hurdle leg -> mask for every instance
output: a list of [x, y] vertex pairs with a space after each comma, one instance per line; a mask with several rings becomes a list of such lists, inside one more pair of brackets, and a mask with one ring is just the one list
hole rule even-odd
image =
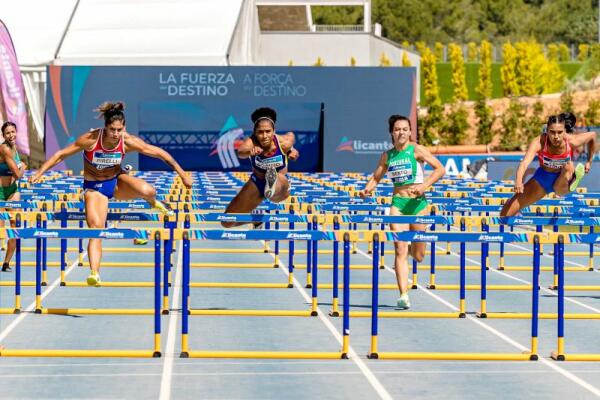
[[[551, 357], [555, 360], [560, 361], [565, 361], [564, 340], [564, 267], [563, 269], [559, 263], [558, 268], [558, 294], [557, 327], [557, 350], [551, 353]], [[559, 236], [558, 250], [562, 253], [561, 248], [563, 244], [562, 241], [562, 236]]]
[[181, 342], [181, 349], [180, 358], [189, 358], [189, 345], [188, 341], [189, 325], [189, 316], [190, 312], [189, 307], [189, 301], [190, 269], [190, 244], [188, 232], [184, 232], [183, 237], [182, 271], [182, 301], [181, 306], [182, 320], [181, 331], [182, 335]]
[[[160, 232], [156, 232], [154, 239], [155, 244], [154, 271], [154, 338], [154, 348], [153, 357], [156, 358], [161, 356], [161, 280], [161, 238]], [[168, 286], [165, 281], [164, 287]], [[166, 249], [165, 250], [165, 254], [167, 254]]]
[[[379, 280], [379, 267], [377, 257], [373, 257], [372, 280], [372, 284], [371, 293], [372, 297], [371, 312], [371, 344], [369, 354], [366, 356], [371, 359], [378, 359], [378, 302]], [[378, 250], [379, 240], [378, 234], [375, 234], [373, 238], [373, 245], [374, 251]], [[346, 258], [346, 253], [344, 255]]]
[[[339, 317], [338, 302], [338, 296], [339, 274], [339, 243], [336, 239], [333, 243], [333, 259], [332, 264], [333, 280], [332, 291], [333, 289], [332, 298], [332, 308], [329, 315], [335, 317]], [[334, 221], [334, 230], [339, 230], [339, 222], [335, 216]]]

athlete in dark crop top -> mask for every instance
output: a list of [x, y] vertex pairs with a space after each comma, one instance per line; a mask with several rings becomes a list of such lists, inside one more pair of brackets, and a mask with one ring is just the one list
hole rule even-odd
[[[0, 146], [0, 201], [16, 201], [20, 200], [20, 194], [18, 190], [18, 181], [23, 175], [27, 167], [20, 159], [16, 146], [16, 140], [17, 132], [16, 125], [12, 122], [8, 121], [3, 124], [1, 128], [4, 141]], [[3, 273], [11, 271], [9, 264], [16, 248], [16, 243], [15, 239], [9, 239], [7, 248], [2, 268]], [[11, 219], [11, 226], [15, 227], [15, 221]]]
[[[105, 123], [104, 128], [93, 129], [79, 137], [75, 142], [51, 156], [29, 180], [33, 183], [37, 182], [45, 172], [66, 158], [79, 152], [83, 152], [84, 162], [84, 200], [87, 225], [91, 228], [104, 228], [107, 216], [109, 199], [127, 200], [142, 198], [155, 208], [166, 214], [171, 212], [156, 197], [156, 189], [144, 180], [122, 172], [121, 165], [124, 155], [131, 152], [138, 152], [148, 156], [158, 158], [164, 161], [177, 172], [185, 186], [191, 188], [192, 182], [172, 156], [162, 149], [148, 144], [139, 138], [126, 132], [125, 125], [124, 104], [120, 102], [114, 103], [107, 103], [101, 105], [98, 110]], [[100, 286], [99, 272], [102, 249], [100, 239], [89, 239], [88, 250], [91, 273], [86, 281], [92, 286]]]
[[[268, 108], [259, 108], [253, 112], [251, 118], [254, 125], [252, 135], [244, 140], [237, 150], [238, 157], [242, 159], [249, 158], [252, 166], [252, 173], [249, 179], [226, 209], [225, 213], [248, 213], [253, 210], [266, 198], [273, 202], [281, 202], [289, 196], [289, 183], [285, 173], [287, 172], [288, 160], [296, 160], [299, 156], [298, 150], [294, 149], [295, 137], [293, 133], [289, 132], [284, 135], [277, 135], [275, 132], [276, 114], [275, 110]], [[244, 224], [233, 222], [222, 222], [223, 227], [232, 227]]]
[[[560, 196], [564, 195], [575, 189], [584, 175], [591, 167], [592, 159], [595, 153], [596, 139], [596, 132], [588, 132], [575, 135], [570, 134], [575, 126], [576, 118], [572, 113], [564, 113], [548, 117], [546, 132], [536, 138], [531, 142], [523, 159], [520, 163], [516, 173], [515, 182], [515, 195], [503, 206], [500, 216], [514, 216], [522, 209], [531, 205], [541, 199], [547, 194], [553, 192]], [[579, 164], [574, 168], [573, 161], [573, 148], [585, 145], [588, 145], [588, 159], [585, 165]], [[526, 169], [537, 155], [539, 166], [534, 175], [523, 186], [523, 180]]]

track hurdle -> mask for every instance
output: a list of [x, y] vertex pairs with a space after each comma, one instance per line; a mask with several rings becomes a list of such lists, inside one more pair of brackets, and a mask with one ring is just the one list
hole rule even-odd
[[[367, 357], [373, 359], [399, 359], [422, 360], [477, 360], [514, 361], [537, 360], [538, 342], [538, 289], [532, 290], [532, 309], [531, 348], [528, 352], [522, 353], [472, 353], [450, 352], [381, 352], [378, 348], [378, 317], [383, 315], [379, 311], [377, 283], [378, 269], [374, 259], [373, 274], [372, 309], [371, 314], [371, 346]], [[410, 241], [424, 241], [431, 240], [422, 232], [405, 232], [388, 235], [388, 239]], [[457, 234], [455, 240], [460, 240], [461, 254], [464, 254], [463, 250], [467, 241], [478, 241], [476, 237], [468, 234], [461, 236]], [[534, 243], [538, 256], [536, 265], [539, 269], [539, 238], [535, 237]], [[464, 311], [464, 288], [461, 292], [460, 310]], [[378, 246], [379, 236], [373, 235], [374, 247]], [[452, 234], [440, 235], [440, 240], [452, 238]], [[461, 270], [461, 287], [464, 287], [464, 270]], [[418, 316], [414, 317], [436, 318], [434, 316]], [[538, 276], [539, 270], [535, 270], [534, 275]], [[463, 262], [464, 255], [461, 259], [461, 265]], [[466, 317], [463, 311], [461, 316]], [[441, 314], [440, 318], [447, 317]], [[534, 284], [535, 289], [538, 286]]]
[[[564, 281], [564, 237], [560, 234], [558, 241], [556, 250], [558, 254], [558, 259], [557, 266], [558, 270], [557, 303], [557, 349], [551, 353], [551, 358], [558, 361], [600, 361], [600, 354], [574, 354], [565, 352], [565, 325], [564, 320], [569, 318], [569, 315], [564, 312], [564, 307], [565, 297], [564, 293], [567, 288]], [[593, 244], [598, 240], [598, 234], [586, 235], [580, 236], [583, 240]], [[582, 318], [590, 317], [594, 319], [600, 319], [600, 314], [573, 314]]]
[[[224, 310], [230, 312], [224, 312], [220, 310], [192, 310], [190, 304], [190, 239], [240, 239], [243, 232], [245, 240], [289, 240], [299, 235], [303, 238], [309, 238], [315, 242], [321, 239], [332, 240], [332, 236], [316, 231], [220, 231], [195, 231], [182, 231], [183, 247], [182, 315], [181, 341], [182, 345], [180, 357], [185, 358], [264, 358], [287, 359], [348, 359], [349, 342], [350, 271], [350, 235], [346, 232], [344, 236], [344, 280], [343, 303], [344, 314], [343, 325], [343, 339], [341, 351], [334, 352], [268, 351], [210, 351], [190, 350], [189, 341], [189, 316], [194, 315], [233, 315], [256, 316], [306, 316], [306, 311], [264, 310]], [[312, 304], [308, 315], [317, 316], [317, 275], [313, 269], [312, 282]]]
[[[155, 253], [154, 258], [155, 265], [154, 272], [154, 304], [152, 309], [134, 310], [112, 309], [52, 308], [43, 308], [41, 302], [41, 247], [36, 256], [36, 291], [35, 314], [49, 314], [70, 315], [74, 314], [97, 315], [154, 315], [153, 344], [152, 349], [146, 350], [121, 349], [117, 350], [104, 349], [100, 350], [86, 349], [20, 349], [0, 348], [0, 357], [140, 357], [153, 358], [161, 356], [161, 294], [160, 290], [161, 280], [161, 235], [167, 233], [157, 230], [150, 233], [154, 240]], [[140, 230], [124, 229], [50, 229], [42, 230], [34, 228], [22, 228], [20, 229], [6, 229], [5, 231], [9, 239], [28, 239], [33, 238], [39, 241], [43, 238], [100, 239], [123, 239], [148, 238], [148, 232]]]

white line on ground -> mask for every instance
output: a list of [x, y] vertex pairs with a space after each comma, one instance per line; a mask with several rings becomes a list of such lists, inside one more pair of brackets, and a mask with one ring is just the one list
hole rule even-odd
[[[388, 400], [392, 400], [392, 397], [378, 379], [350, 345], [349, 348], [349, 357], [358, 367], [367, 380], [378, 394], [381, 399]], [[341, 346], [342, 343], [342, 337], [340, 334], [330, 321], [326, 318], [324, 313], [318, 307], [318, 316], [319, 318], [336, 339]], [[294, 286], [309, 305], [312, 302], [311, 298], [304, 289], [298, 280], [294, 276], [293, 281]], [[284, 272], [286, 276], [290, 276], [288, 270], [281, 260], [279, 262], [280, 269]], [[269, 254], [274, 258], [274, 254], [270, 252]], [[264, 240], [260, 242], [264, 244]]]
[[[166, 400], [170, 399], [171, 393], [171, 387], [175, 354], [176, 328], [177, 330], [178, 316], [179, 312], [172, 310], [169, 316], [169, 320], [164, 357], [164, 362], [161, 381], [159, 399], [162, 400]], [[175, 271], [175, 277], [172, 296], [172, 305], [174, 309], [180, 302], [182, 275], [182, 256], [183, 250], [181, 240], [178, 247], [177, 265]]]

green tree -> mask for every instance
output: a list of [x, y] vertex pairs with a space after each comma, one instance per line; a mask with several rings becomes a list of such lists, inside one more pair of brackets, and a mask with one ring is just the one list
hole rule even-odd
[[387, 67], [391, 66], [391, 61], [387, 55], [383, 52], [382, 52], [379, 59], [379, 66], [383, 67]]
[[487, 104], [485, 98], [479, 98], [475, 105], [475, 114], [478, 120], [477, 127], [477, 142], [480, 144], [488, 144], [492, 142], [493, 136], [493, 132], [492, 128], [494, 120], [491, 108]]
[[518, 56], [516, 72], [517, 70], [517, 78], [519, 89], [519, 95], [531, 96], [537, 94], [533, 62], [534, 54], [534, 50], [531, 43], [520, 42], [516, 44], [517, 58]]
[[558, 45], [554, 43], [552, 43], [547, 46], [547, 58], [551, 61], [559, 61], [559, 52]]
[[452, 67], [452, 81], [454, 93], [453, 98], [454, 101], [466, 101], [468, 98], [468, 93], [466, 81], [464, 59], [461, 47], [453, 43], [448, 45], [448, 49], [450, 60]]
[[444, 62], [444, 46], [442, 43], [438, 42], [436, 42], [434, 46], [434, 54], [436, 58], [437, 62]]
[[533, 104], [531, 114], [523, 118], [522, 129], [522, 137], [521, 141], [525, 143], [530, 143], [534, 138], [540, 134], [542, 125], [544, 124], [544, 107], [542, 101], [537, 101]]
[[491, 77], [492, 73], [492, 48], [490, 42], [485, 40], [481, 42], [480, 49], [480, 54], [481, 64], [479, 70], [479, 81], [477, 89], [478, 98], [486, 99], [491, 98], [492, 94], [492, 81]]
[[441, 138], [442, 144], [452, 145], [463, 144], [465, 139], [467, 130], [469, 126], [468, 119], [468, 113], [464, 105], [457, 103], [452, 105], [445, 117], [445, 122]]
[[560, 99], [560, 108], [561, 112], [570, 112], [574, 114], [575, 113], [574, 106], [573, 95], [571, 91], [567, 90], [562, 93]]
[[420, 125], [421, 129], [421, 143], [426, 144], [432, 144], [433, 140], [439, 137], [439, 132], [442, 125], [443, 109], [439, 93], [439, 88], [437, 79], [436, 60], [430, 49], [426, 48], [422, 56], [421, 63], [422, 76], [424, 88], [424, 94], [423, 105], [428, 106], [427, 114]]
[[513, 45], [509, 42], [508, 42], [503, 45], [502, 59], [503, 57], [503, 63], [501, 67], [501, 78], [504, 96], [517, 96], [520, 94], [519, 87], [519, 83], [517, 77], [517, 64], [518, 60], [517, 56], [517, 52]]
[[522, 146], [526, 146], [526, 143], [522, 143], [520, 139], [520, 127], [523, 116], [523, 107], [517, 99], [513, 98], [510, 102], [508, 109], [504, 113], [501, 118], [501, 125], [499, 133], [501, 138], [500, 143], [500, 149], [506, 151], [522, 150]]
[[593, 99], [588, 102], [588, 107], [585, 113], [585, 121], [588, 126], [596, 126], [600, 125], [600, 100], [596, 99]]
[[477, 44], [474, 42], [469, 42], [467, 46], [467, 61], [471, 63], [477, 62], [478, 55], [478, 51]]
[[583, 62], [588, 59], [590, 46], [587, 44], [583, 44], [583, 43], [578, 45], [578, 52], [577, 59], [579, 62]]
[[568, 46], [564, 43], [560, 43], [558, 47], [559, 55], [559, 60], [557, 61], [563, 62], [567, 62], [571, 60], [570, 51]]

